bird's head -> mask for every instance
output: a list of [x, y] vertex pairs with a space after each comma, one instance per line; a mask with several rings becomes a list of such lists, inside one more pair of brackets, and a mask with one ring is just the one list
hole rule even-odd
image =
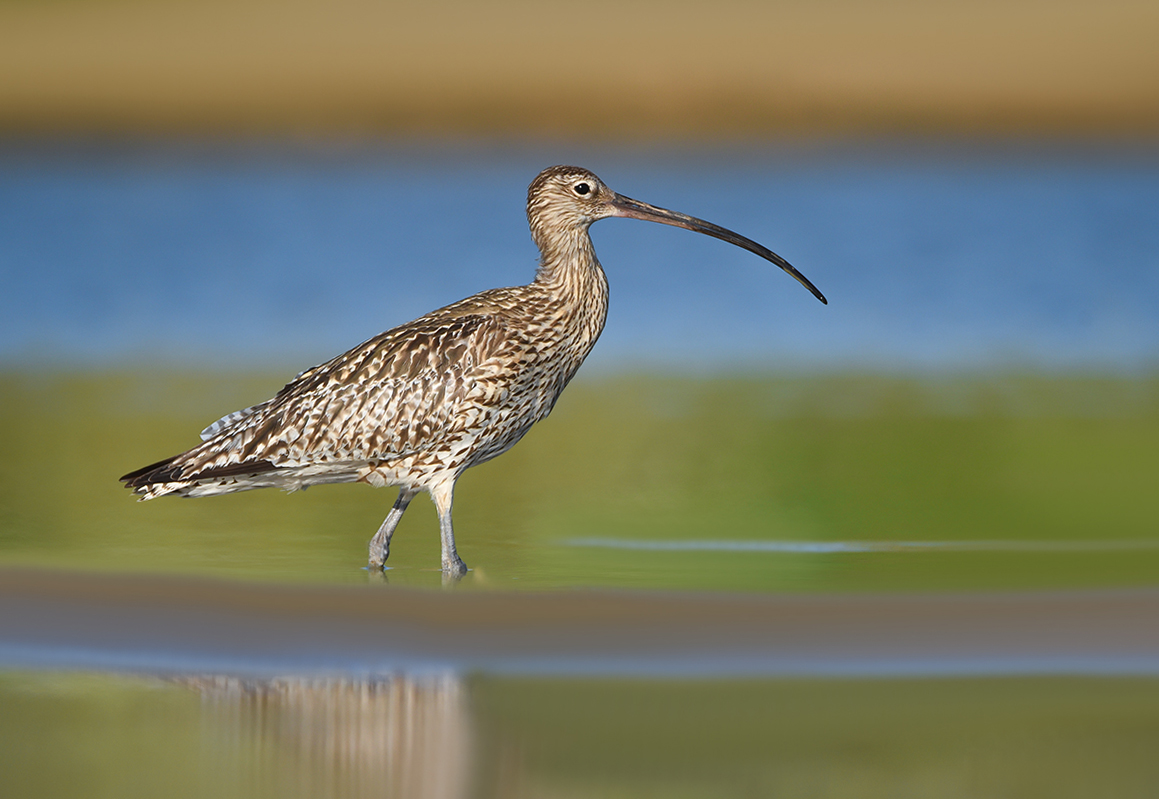
[[607, 217], [631, 218], [657, 222], [684, 228], [726, 241], [756, 254], [780, 267], [807, 288], [820, 301], [827, 304], [827, 300], [814, 285], [784, 259], [761, 245], [730, 230], [691, 216], [652, 205], [618, 194], [609, 188], [592, 172], [584, 168], [571, 166], [554, 166], [542, 171], [528, 187], [528, 215], [533, 238], [542, 251], [547, 251], [551, 242], [562, 236], [578, 233], [585, 235], [588, 227], [594, 222]]
[[585, 228], [595, 221], [615, 214], [613, 205], [618, 196], [588, 169], [571, 166], [555, 166], [546, 169], [537, 176], [528, 188], [528, 216], [533, 228], [538, 227], [554, 230], [573, 228]]

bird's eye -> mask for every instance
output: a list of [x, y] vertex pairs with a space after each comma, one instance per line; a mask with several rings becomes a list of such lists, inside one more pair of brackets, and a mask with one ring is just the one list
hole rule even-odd
[[581, 182], [572, 187], [576, 194], [581, 195], [586, 195], [590, 193], [591, 189], [590, 185], [585, 182]]

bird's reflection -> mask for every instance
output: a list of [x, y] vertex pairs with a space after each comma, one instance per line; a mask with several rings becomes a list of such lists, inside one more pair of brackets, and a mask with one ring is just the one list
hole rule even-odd
[[201, 692], [205, 704], [204, 745], [214, 773], [209, 777], [236, 785], [238, 777], [258, 795], [361, 796], [449, 799], [466, 796], [470, 791], [472, 739], [466, 688], [458, 677], [447, 675], [417, 678], [404, 676], [366, 679], [336, 678], [290, 678], [256, 679], [221, 676], [180, 677], [177, 681]]

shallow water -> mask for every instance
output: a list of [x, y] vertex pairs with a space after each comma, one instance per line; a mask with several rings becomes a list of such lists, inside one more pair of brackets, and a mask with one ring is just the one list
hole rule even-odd
[[[190, 443], [207, 418], [265, 394], [278, 379], [227, 374], [7, 372], [0, 381], [3, 451], [0, 467], [0, 565], [38, 568], [0, 572], [0, 592], [31, 578], [41, 604], [6, 604], [0, 615], [0, 771], [19, 796], [182, 796], [849, 796], [1149, 795], [1155, 786], [1159, 719], [1153, 613], [1096, 612], [1108, 596], [1150, 596], [1159, 581], [1156, 388], [1153, 378], [1006, 377], [886, 377], [610, 378], [571, 387], [554, 414], [508, 455], [467, 474], [456, 504], [461, 551], [474, 570], [449, 593], [437, 571], [437, 526], [428, 503], [416, 502], [402, 523], [387, 575], [368, 587], [364, 546], [393, 497], [365, 486], [323, 486], [292, 497], [264, 491], [212, 499], [134, 503], [115, 479], [121, 472]], [[397, 619], [417, 598], [451, 615]], [[804, 613], [803, 600], [839, 604], [836, 618]], [[1051, 603], [1058, 612], [1037, 620], [1024, 609]], [[212, 578], [188, 591], [178, 573]], [[706, 607], [749, 607], [714, 619]], [[60, 457], [64, 452], [83, 452], [84, 466]]]
[[[573, 384], [552, 414], [509, 453], [464, 475], [455, 498], [459, 550], [472, 570], [461, 586], [482, 589], [640, 588], [753, 591], [956, 590], [1147, 586], [1159, 582], [1159, 497], [1153, 489], [1159, 479], [1159, 389], [1152, 379], [1019, 376], [927, 379], [880, 377], [614, 378]], [[278, 379], [229, 374], [117, 373], [10, 373], [0, 377], [4, 458], [0, 459], [0, 564], [185, 574], [287, 582], [366, 584], [366, 544], [394, 500], [394, 491], [359, 485], [320, 486], [290, 496], [265, 490], [189, 501], [170, 497], [138, 504], [116, 480], [121, 474], [197, 443], [197, 431], [228, 409], [249, 405], [277, 390]], [[439, 586], [437, 523], [424, 497], [412, 505], [399, 528], [385, 579], [393, 586]], [[79, 452], [84, 464], [60, 457]]]

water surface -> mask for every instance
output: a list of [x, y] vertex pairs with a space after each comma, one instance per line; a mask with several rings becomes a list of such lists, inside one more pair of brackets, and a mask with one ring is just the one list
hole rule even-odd
[[[947, 378], [771, 376], [722, 379], [617, 377], [571, 385], [552, 414], [507, 455], [468, 471], [457, 486], [455, 519], [460, 552], [472, 570], [462, 587], [515, 590], [591, 587], [753, 591], [958, 590], [1143, 586], [1159, 583], [1159, 493], [1159, 388], [1153, 378], [1085, 378], [1005, 375]], [[287, 582], [366, 583], [366, 544], [394, 500], [394, 491], [353, 484], [317, 487], [291, 495], [258, 490], [214, 498], [135, 501], [117, 480], [121, 474], [197, 443], [197, 431], [226, 411], [256, 402], [278, 389], [278, 376], [158, 372], [109, 374], [11, 373], [0, 375], [0, 419], [5, 457], [0, 460], [0, 562], [65, 568], [195, 574]], [[400, 524], [385, 579], [392, 585], [439, 586], [439, 537], [433, 506], [422, 496]]]
[[950, 799], [963, 796], [1150, 797], [1159, 775], [1153, 752], [1159, 745], [1159, 682], [1152, 680], [1044, 679], [880, 681], [678, 681], [666, 682], [403, 678], [368, 681], [287, 678], [264, 681], [211, 676], [169, 681], [101, 675], [0, 673], [0, 760], [7, 787], [26, 797], [86, 796], [262, 797], [267, 796], [428, 798], [582, 796], [778, 796]]
[[7, 289], [0, 298], [0, 361], [124, 362], [139, 359], [209, 365], [284, 361], [293, 373], [392, 326], [482, 289], [530, 281], [537, 260], [524, 220], [525, 187], [541, 168], [571, 161], [593, 168], [617, 191], [729, 226], [773, 248], [804, 272], [832, 301], [824, 308], [773, 266], [719, 241], [656, 225], [609, 219], [592, 230], [613, 289], [608, 328], [591, 361], [595, 368], [645, 364], [684, 370], [787, 365], [832, 368], [974, 368], [998, 365], [1130, 369], [1155, 367], [1159, 340], [1159, 159], [1153, 149], [1100, 146], [1049, 147], [1012, 143], [938, 148], [914, 142], [871, 146], [625, 151], [533, 147], [520, 151], [443, 147], [167, 146], [127, 148], [0, 148], [0, 265]]

